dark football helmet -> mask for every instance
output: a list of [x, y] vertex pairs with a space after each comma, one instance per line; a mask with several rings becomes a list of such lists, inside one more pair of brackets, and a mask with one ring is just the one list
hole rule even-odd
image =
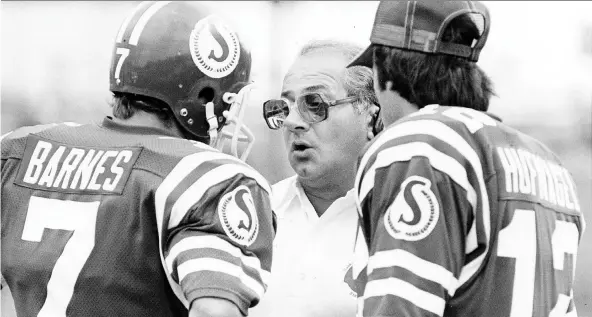
[[[129, 93], [151, 97], [165, 102], [172, 111], [178, 123], [191, 138], [219, 148], [223, 146], [222, 138], [233, 138], [231, 150], [237, 157], [237, 141], [249, 142], [241, 158], [245, 160], [254, 141], [253, 134], [242, 124], [243, 106], [252, 87], [249, 83], [251, 64], [250, 52], [239, 39], [237, 34], [218, 16], [212, 15], [208, 7], [198, 3], [152, 1], [139, 4], [123, 23], [118, 32], [113, 50], [110, 74], [110, 90], [114, 92]], [[234, 131], [219, 133], [225, 125], [234, 122]]]

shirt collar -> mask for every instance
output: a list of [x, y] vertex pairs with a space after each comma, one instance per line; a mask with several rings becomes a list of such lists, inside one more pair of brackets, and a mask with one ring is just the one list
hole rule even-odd
[[122, 124], [114, 121], [112, 117], [106, 116], [100, 126], [106, 129], [129, 134], [154, 135], [161, 135], [175, 137], [179, 138], [179, 136], [168, 130], [156, 127], [148, 126], [139, 126]]
[[[295, 203], [299, 210], [306, 210], [305, 206], [310, 206], [313, 211], [314, 210], [299, 181], [298, 182], [297, 174], [283, 181], [285, 182], [281, 188], [275, 187], [273, 195], [279, 198], [274, 205], [275, 205], [274, 210], [286, 210], [288, 206]], [[327, 211], [333, 208], [337, 204], [344, 204], [343, 207], [347, 207], [350, 203], [355, 206], [354, 187], [347, 192], [345, 196], [339, 198], [333, 202]], [[317, 212], [313, 213], [318, 217]], [[282, 215], [277, 215], [281, 217]]]
[[275, 211], [284, 210], [286, 206], [292, 202], [298, 195], [297, 177], [298, 176], [294, 175], [277, 183], [273, 185], [272, 190], [272, 205]]

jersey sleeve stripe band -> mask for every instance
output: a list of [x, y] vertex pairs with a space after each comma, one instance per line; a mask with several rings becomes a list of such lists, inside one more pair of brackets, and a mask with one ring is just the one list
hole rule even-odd
[[225, 261], [209, 258], [202, 259], [190, 260], [183, 263], [178, 267], [179, 281], [181, 281], [188, 275], [192, 273], [206, 271], [217, 272], [236, 277], [249, 289], [255, 293], [260, 299], [264, 293], [264, 286], [248, 275], [239, 267]]
[[407, 282], [396, 278], [390, 278], [370, 281], [366, 286], [364, 296], [364, 300], [373, 297], [383, 297], [387, 295], [390, 295], [404, 299], [412, 303], [416, 306], [439, 316], [443, 315], [445, 307], [445, 300], [438, 296], [422, 290]]
[[454, 277], [453, 273], [441, 266], [420, 258], [413, 254], [407, 251], [399, 249], [395, 249], [395, 250], [383, 251], [378, 252], [371, 256], [368, 263], [368, 275], [372, 274], [372, 271], [379, 268], [396, 267], [400, 267], [406, 269], [421, 278], [437, 283], [447, 290], [449, 295], [453, 296], [457, 288], [458, 280]]
[[166, 261], [169, 272], [173, 272], [173, 264], [178, 255], [183, 252], [191, 249], [208, 248], [214, 248], [227, 253], [236, 258], [239, 258], [244, 265], [249, 267], [258, 272], [264, 284], [267, 284], [270, 274], [271, 273], [262, 269], [258, 258], [244, 255], [241, 250], [235, 247], [228, 242], [215, 236], [194, 236], [185, 238], [175, 244], [166, 257]]

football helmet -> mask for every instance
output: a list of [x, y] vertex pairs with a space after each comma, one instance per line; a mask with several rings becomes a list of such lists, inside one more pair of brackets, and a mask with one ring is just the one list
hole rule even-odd
[[[189, 138], [220, 148], [224, 147], [222, 140], [230, 138], [233, 142], [231, 149], [234, 155], [238, 156], [237, 144], [240, 140], [249, 143], [241, 158], [245, 160], [254, 140], [253, 135], [242, 122], [243, 109], [252, 86], [249, 82], [251, 63], [250, 51], [243, 45], [238, 36], [220, 17], [213, 15], [208, 7], [199, 3], [150, 1], [139, 4], [124, 21], [117, 34], [112, 54], [110, 74], [110, 90], [114, 92], [129, 93], [151, 97], [165, 102], [172, 111], [176, 120]], [[235, 126], [233, 131], [220, 133], [223, 127], [231, 122]]]

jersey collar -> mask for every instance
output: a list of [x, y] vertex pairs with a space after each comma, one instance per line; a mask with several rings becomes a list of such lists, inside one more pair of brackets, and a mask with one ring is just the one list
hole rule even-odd
[[179, 138], [179, 136], [175, 134], [168, 130], [160, 128], [148, 126], [140, 126], [128, 125], [115, 122], [110, 116], [106, 116], [101, 125], [103, 128], [129, 134], [152, 135], [161, 135], [175, 137]]

